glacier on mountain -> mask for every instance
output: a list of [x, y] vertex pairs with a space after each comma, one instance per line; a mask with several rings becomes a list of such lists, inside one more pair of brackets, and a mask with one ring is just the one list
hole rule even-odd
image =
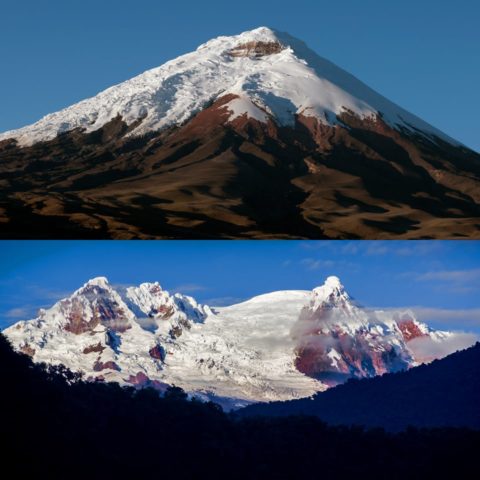
[[256, 401], [284, 400], [309, 396], [352, 377], [362, 378], [412, 367], [433, 358], [418, 358], [418, 352], [408, 347], [410, 342], [421, 338], [440, 345], [452, 340], [454, 333], [435, 331], [416, 320], [411, 311], [372, 311], [359, 307], [348, 294], [337, 277], [329, 277], [324, 284], [310, 292], [294, 290], [268, 293], [232, 306], [211, 308], [179, 293], [172, 295], [156, 283], [144, 283], [137, 287], [113, 287], [104, 276], [88, 282], [70, 296], [61, 300], [49, 309], [41, 310], [35, 319], [16, 323], [3, 331], [16, 349], [31, 356], [36, 363], [61, 364], [93, 381], [111, 381], [138, 387], [151, 386], [160, 390], [174, 384], [201, 398], [228, 399], [229, 406], [239, 406]]

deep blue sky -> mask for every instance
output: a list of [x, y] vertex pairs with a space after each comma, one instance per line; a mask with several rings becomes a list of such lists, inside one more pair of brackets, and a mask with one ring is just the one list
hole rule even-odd
[[435, 326], [480, 331], [480, 241], [409, 241], [405, 242], [331, 241], [151, 241], [2, 241], [0, 253], [0, 328], [22, 319], [32, 318], [40, 306], [50, 306], [57, 300], [67, 295], [94, 276], [107, 276], [112, 284], [137, 284], [147, 281], [158, 281], [166, 290], [183, 292], [211, 305], [229, 304], [266, 292], [284, 289], [311, 289], [321, 284], [328, 275], [338, 275], [349, 292], [363, 305], [375, 307], [423, 307], [423, 317]]
[[480, 124], [477, 117], [480, 104], [480, 58], [478, 48], [480, 44], [480, 2], [469, 0], [405, 0], [398, 2], [379, 0], [301, 0], [289, 1], [275, 0], [228, 2], [215, 0], [164, 2], [152, 0], [81, 0], [18, 0], [3, 2], [1, 7], [0, 52], [2, 74], [0, 82], [0, 131], [16, 128], [37, 120], [44, 115], [73, 103], [195, 48], [201, 43], [220, 34], [234, 34], [263, 25], [286, 31], [304, 40], [321, 55], [343, 67], [386, 96], [472, 148], [480, 152]]

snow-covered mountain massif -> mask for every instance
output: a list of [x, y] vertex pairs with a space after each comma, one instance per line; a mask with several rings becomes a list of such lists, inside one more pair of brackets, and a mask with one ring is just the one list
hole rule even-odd
[[309, 238], [442, 238], [479, 236], [480, 198], [480, 156], [376, 92], [290, 35], [263, 27], [239, 35], [216, 37], [188, 53], [58, 112], [49, 115], [30, 126], [0, 134], [0, 235], [37, 238], [44, 230], [63, 238], [226, 238], [304, 237]]
[[412, 342], [424, 341], [446, 346], [444, 354], [449, 354], [449, 341], [456, 334], [433, 330], [416, 320], [412, 312], [369, 311], [356, 305], [336, 277], [329, 277], [323, 285], [311, 291], [282, 291], [265, 294], [229, 307], [213, 308], [197, 303], [193, 298], [179, 294], [172, 295], [162, 289], [158, 283], [144, 283], [137, 287], [113, 287], [104, 277], [92, 279], [69, 297], [59, 301], [49, 309], [40, 311], [37, 318], [16, 323], [2, 332], [16, 349], [30, 355], [36, 363], [61, 364], [93, 381], [114, 381], [124, 385], [149, 386], [162, 390], [173, 384], [203, 398], [213, 398], [227, 406], [239, 406], [256, 401], [286, 400], [309, 396], [352, 377], [363, 378], [413, 367], [432, 358], [422, 358], [418, 347], [411, 349]]

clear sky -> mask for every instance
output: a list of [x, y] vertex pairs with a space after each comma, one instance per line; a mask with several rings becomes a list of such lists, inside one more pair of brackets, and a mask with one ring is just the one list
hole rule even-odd
[[437, 327], [480, 332], [480, 242], [470, 241], [245, 241], [3, 241], [0, 250], [0, 329], [18, 320], [33, 318], [38, 308], [52, 305], [57, 300], [68, 295], [88, 280], [97, 276], [106, 276], [112, 284], [129, 285], [157, 281], [167, 290], [182, 292], [212, 306], [230, 304], [270, 291], [290, 289], [311, 289], [321, 284], [328, 275], [338, 275], [353, 298], [368, 307], [415, 307], [422, 319]]
[[228, 2], [215, 0], [164, 2], [156, 0], [71, 0], [10, 0], [2, 3], [0, 34], [0, 131], [16, 128], [35, 121], [46, 114], [67, 106], [188, 51], [211, 38], [223, 34], [231, 35], [263, 25], [285, 31], [304, 40], [318, 53], [346, 69], [387, 97], [474, 149], [480, 152], [480, 123], [477, 118], [480, 105], [480, 27], [480, 2], [472, 0], [405, 0], [396, 2], [381, 0], [298, 0], [292, 1], [274, 0]]

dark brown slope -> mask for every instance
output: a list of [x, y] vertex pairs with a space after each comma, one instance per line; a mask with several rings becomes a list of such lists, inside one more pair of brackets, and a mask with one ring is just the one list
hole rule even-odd
[[201, 112], [183, 126], [143, 138], [128, 138], [129, 128], [118, 117], [98, 131], [89, 134], [73, 131], [27, 148], [20, 148], [13, 142], [0, 142], [0, 237], [5, 238], [382, 238], [480, 238], [480, 155], [465, 148], [457, 148], [439, 140], [432, 142], [422, 136], [393, 130], [380, 120], [366, 123], [349, 114], [342, 115], [343, 127], [325, 127], [311, 118], [298, 117], [295, 128], [279, 127], [271, 121], [266, 125], [242, 116], [228, 124], [229, 112], [224, 106], [233, 96], [226, 96]]

